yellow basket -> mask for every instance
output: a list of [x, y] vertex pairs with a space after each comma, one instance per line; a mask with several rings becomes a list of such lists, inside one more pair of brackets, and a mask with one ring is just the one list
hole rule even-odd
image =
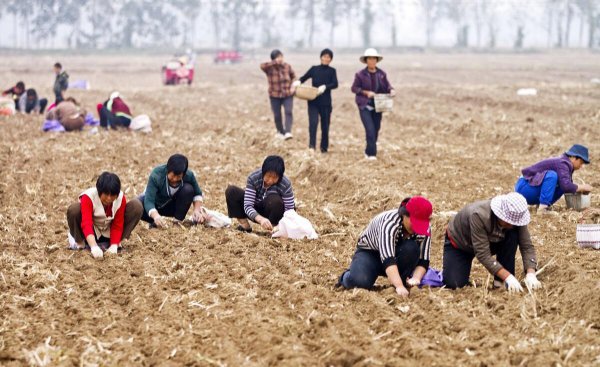
[[310, 101], [315, 99], [317, 97], [318, 93], [318, 89], [314, 87], [306, 85], [300, 85], [296, 88], [295, 95], [296, 97], [301, 99], [308, 100]]

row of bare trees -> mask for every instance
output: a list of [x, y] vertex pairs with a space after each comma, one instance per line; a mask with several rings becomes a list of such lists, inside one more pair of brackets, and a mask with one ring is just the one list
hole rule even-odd
[[[547, 36], [547, 47], [598, 47], [600, 36], [600, 0], [342, 0], [170, 0], [164, 1], [142, 0], [0, 0], [0, 21], [5, 24], [12, 20], [12, 48], [51, 48], [67, 46], [71, 48], [115, 48], [195, 46], [210, 38], [214, 47], [229, 47], [237, 49], [258, 46], [267, 47], [284, 44], [298, 48], [311, 47], [324, 43], [334, 47], [339, 40], [335, 36], [343, 33], [345, 46], [366, 46], [381, 43], [381, 37], [386, 40], [385, 44], [395, 47], [401, 45], [400, 26], [406, 22], [412, 22], [423, 30], [424, 47], [434, 47], [436, 36], [442, 26], [456, 29], [454, 47], [497, 47], [499, 32], [508, 27], [515, 48], [523, 48], [528, 34], [543, 31]], [[10, 45], [9, 40], [2, 39], [8, 32], [0, 32], [0, 43]], [[374, 39], [374, 25], [379, 26], [378, 40]]]

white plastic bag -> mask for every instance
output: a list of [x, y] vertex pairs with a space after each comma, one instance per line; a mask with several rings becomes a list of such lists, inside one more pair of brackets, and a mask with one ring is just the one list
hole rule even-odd
[[207, 208], [202, 208], [203, 211], [208, 217], [205, 222], [204, 225], [209, 227], [218, 228], [228, 227], [232, 225], [232, 220], [228, 216], [216, 211], [205, 209]]
[[277, 230], [272, 235], [273, 238], [279, 237], [293, 239], [301, 239], [305, 238], [312, 239], [317, 239], [318, 236], [309, 220], [301, 216], [294, 210], [287, 210], [277, 226]]
[[134, 131], [142, 131], [140, 132], [148, 133], [152, 131], [151, 122], [151, 121], [148, 115], [142, 114], [143, 115], [139, 115], [132, 119], [129, 128], [130, 129]]

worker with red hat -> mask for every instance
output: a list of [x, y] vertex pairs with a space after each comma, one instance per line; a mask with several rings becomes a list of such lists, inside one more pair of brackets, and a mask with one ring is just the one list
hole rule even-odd
[[356, 250], [349, 268], [340, 277], [335, 287], [371, 289], [379, 276], [386, 276], [395, 289], [397, 294], [404, 297], [409, 295], [408, 288], [419, 285], [429, 266], [431, 235], [430, 219], [432, 212], [432, 205], [426, 198], [419, 196], [403, 199], [399, 208], [383, 212], [374, 217], [359, 237]]

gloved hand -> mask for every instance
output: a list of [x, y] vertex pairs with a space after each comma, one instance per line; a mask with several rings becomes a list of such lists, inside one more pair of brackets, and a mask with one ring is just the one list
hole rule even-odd
[[118, 245], [114, 244], [113, 244], [107, 249], [106, 253], [111, 255], [114, 254], [116, 255], [118, 252]]
[[509, 293], [518, 293], [523, 291], [523, 289], [516, 277], [515, 277], [511, 273], [504, 281]]
[[395, 288], [397, 294], [402, 297], [407, 297], [409, 296], [409, 292], [404, 286], [400, 286]]
[[167, 222], [162, 216], [158, 215], [158, 216], [154, 218], [154, 224], [159, 228], [166, 228], [168, 224], [167, 223]]
[[301, 86], [301, 84], [300, 80], [297, 80], [293, 82], [291, 86], [293, 87], [291, 88], [295, 88], [299, 86], [300, 84]]
[[392, 97], [395, 97], [396, 95], [396, 91], [393, 89], [391, 89], [389, 94], [391, 98]]
[[92, 247], [91, 248], [91, 252], [92, 256], [96, 259], [103, 259], [103, 252], [101, 248], [97, 245]]
[[420, 285], [421, 281], [420, 279], [410, 278], [408, 279], [407, 280], [407, 284], [409, 287], [413, 287], [418, 286]]
[[326, 85], [322, 85], [318, 87], [318, 95], [319, 95], [323, 94], [326, 90]]
[[529, 290], [534, 290], [542, 288], [542, 284], [541, 283], [537, 278], [535, 273], [527, 273], [525, 279], [524, 278], [524, 283]]
[[109, 100], [110, 98], [111, 100], [116, 98], [120, 96], [118, 95], [120, 95], [118, 91], [114, 91], [116, 92], [111, 93]]
[[194, 210], [194, 211], [192, 215], [192, 219], [193, 223], [197, 224], [198, 223], [202, 224], [206, 220], [206, 216], [202, 209]]

